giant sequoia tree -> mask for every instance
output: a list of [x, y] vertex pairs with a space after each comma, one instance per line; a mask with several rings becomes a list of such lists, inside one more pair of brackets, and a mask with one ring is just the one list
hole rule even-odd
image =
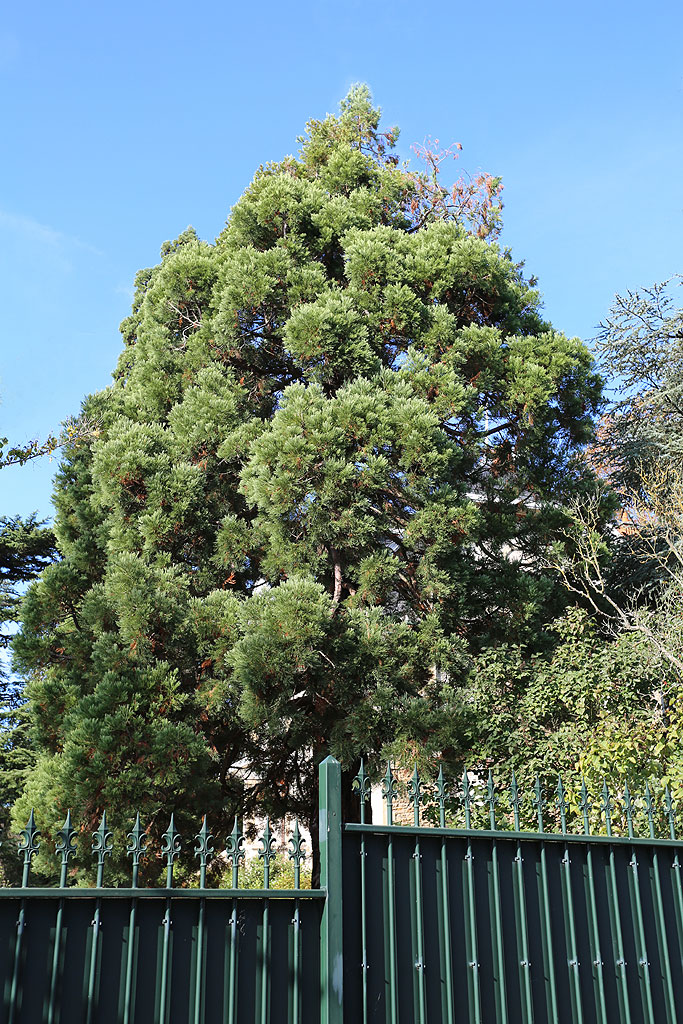
[[433, 173], [413, 174], [392, 155], [396, 130], [382, 134], [366, 89], [355, 88], [336, 116], [309, 123], [299, 157], [260, 168], [213, 245], [199, 240], [191, 229], [163, 247], [161, 264], [139, 274], [132, 314], [122, 325], [124, 345], [112, 386], [86, 400], [85, 412], [100, 434], [69, 448], [56, 479], [56, 533], [62, 560], [44, 573], [27, 600], [15, 656], [29, 675], [35, 733], [42, 753], [25, 797], [54, 815], [68, 805], [93, 820], [105, 804], [126, 820], [138, 805], [149, 820], [165, 826], [167, 811], [209, 811], [217, 825], [231, 813], [245, 773], [261, 779], [253, 793], [273, 810], [298, 809], [314, 826], [315, 766], [330, 751], [350, 766], [363, 750], [371, 754], [396, 737], [458, 754], [467, 725], [458, 692], [471, 652], [509, 637], [531, 642], [562, 598], [536, 557], [558, 526], [568, 494], [583, 485], [576, 456], [590, 435], [601, 388], [587, 348], [555, 331], [540, 315], [538, 295], [509, 256], [494, 243], [500, 183], [488, 178], [446, 190]]

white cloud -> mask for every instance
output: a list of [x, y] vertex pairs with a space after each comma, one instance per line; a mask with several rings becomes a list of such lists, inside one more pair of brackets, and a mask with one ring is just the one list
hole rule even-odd
[[0, 229], [5, 229], [21, 236], [27, 241], [38, 243], [56, 250], [62, 251], [69, 248], [77, 248], [98, 256], [104, 256], [103, 252], [94, 246], [76, 237], [53, 228], [25, 215], [12, 213], [0, 209]]

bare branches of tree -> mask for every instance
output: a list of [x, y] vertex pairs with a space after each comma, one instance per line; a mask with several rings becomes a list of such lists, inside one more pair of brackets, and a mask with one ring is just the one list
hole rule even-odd
[[[674, 669], [679, 681], [683, 683], [683, 468], [670, 462], [642, 469], [642, 486], [622, 494], [622, 505], [612, 520], [605, 523], [605, 495], [600, 490], [574, 501], [563, 537], [564, 543], [557, 546], [547, 558], [547, 565], [558, 573], [566, 589], [586, 601], [596, 614], [608, 622], [613, 632], [638, 632], [659, 656]], [[638, 562], [647, 567], [649, 577], [654, 580], [652, 586], [633, 589], [628, 597], [623, 597], [610, 578], [607, 568], [613, 544], [619, 544]]]

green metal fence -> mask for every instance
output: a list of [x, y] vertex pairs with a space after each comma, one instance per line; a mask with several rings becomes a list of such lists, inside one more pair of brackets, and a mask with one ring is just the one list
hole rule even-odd
[[[383, 821], [369, 821], [370, 782], [362, 766], [354, 784], [359, 798], [359, 821], [341, 823], [341, 772], [330, 757], [320, 767], [321, 888], [301, 889], [302, 841], [296, 825], [288, 843], [296, 881], [290, 890], [269, 887], [274, 843], [268, 822], [261, 838], [262, 890], [239, 888], [244, 839], [236, 825], [220, 854], [205, 820], [191, 847], [182, 845], [172, 820], [163, 840], [166, 886], [152, 889], [137, 884], [147, 836], [138, 820], [129, 834], [130, 887], [106, 886], [111, 833], [105, 816], [91, 841], [98, 877], [92, 889], [68, 885], [75, 834], [69, 816], [57, 837], [58, 887], [31, 887], [30, 871], [41, 839], [32, 816], [21, 836], [24, 869], [21, 887], [0, 889], [0, 1020], [9, 1024], [137, 1024], [247, 1024], [442, 1024], [674, 1024], [683, 1018], [683, 893], [674, 808], [669, 794], [611, 795], [606, 788], [592, 802], [585, 787], [546, 794], [538, 780], [532, 794], [521, 795], [514, 778], [505, 790], [469, 774], [450, 792], [441, 773], [435, 785], [426, 786], [416, 772], [403, 784], [389, 766], [382, 781]], [[207, 865], [220, 855], [231, 875], [229, 889], [207, 886]], [[192, 851], [197, 861], [192, 887], [175, 885], [174, 864]]]
[[[592, 803], [584, 785], [571, 796], [560, 781], [553, 800], [547, 802], [538, 779], [530, 800], [523, 800], [514, 778], [506, 794], [497, 791], [491, 776], [475, 786], [466, 773], [457, 793], [449, 793], [441, 773], [436, 785], [426, 790], [415, 770], [407, 786], [413, 821], [405, 826], [392, 823], [398, 782], [390, 767], [382, 783], [387, 824], [367, 823], [365, 811], [369, 788], [363, 768], [354, 782], [361, 798], [360, 822], [345, 824], [343, 843], [345, 1021], [480, 1024], [674, 1024], [683, 1018], [683, 893], [673, 805], [667, 790], [660, 808], [648, 788], [642, 799], [634, 800], [627, 787], [616, 801], [604, 786], [598, 802]], [[535, 820], [530, 830], [523, 830], [522, 819], [533, 812]], [[666, 839], [655, 836], [660, 822], [667, 827]], [[445, 827], [458, 818], [463, 827]], [[647, 835], [635, 834], [641, 823]]]
[[[60, 877], [58, 887], [31, 887], [30, 871], [41, 838], [32, 814], [22, 834], [23, 876], [20, 888], [0, 888], [0, 1019], [8, 1024], [110, 1024], [235, 1024], [246, 1021], [262, 1024], [272, 1021], [295, 1023], [334, 1021], [326, 1006], [336, 996], [321, 984], [321, 951], [329, 950], [330, 913], [335, 901], [323, 889], [301, 888], [303, 843], [297, 822], [288, 843], [294, 870], [294, 889], [270, 888], [270, 875], [275, 843], [268, 820], [260, 840], [263, 881], [262, 889], [240, 889], [240, 870], [244, 856], [244, 838], [236, 822], [223, 853], [231, 879], [231, 888], [207, 888], [207, 865], [217, 853], [205, 818], [195, 839], [196, 887], [176, 887], [173, 866], [184, 849], [172, 818], [163, 840], [166, 881], [164, 888], [139, 887], [140, 864], [146, 854], [145, 833], [138, 818], [128, 837], [127, 852], [131, 859], [131, 887], [105, 887], [107, 859], [112, 851], [112, 835], [105, 814], [91, 841], [98, 872], [95, 888], [68, 886], [69, 863], [76, 849], [70, 815], [57, 835], [56, 854]], [[340, 869], [339, 765], [332, 761], [321, 769], [322, 792], [332, 827], [320, 847], [324, 879]]]

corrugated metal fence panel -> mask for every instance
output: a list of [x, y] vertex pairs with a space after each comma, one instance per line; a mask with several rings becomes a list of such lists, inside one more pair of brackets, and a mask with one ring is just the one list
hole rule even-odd
[[[264, 900], [249, 898], [248, 892], [237, 900], [236, 990], [234, 1008], [230, 1011], [231, 929], [232, 899], [205, 899], [205, 938], [203, 1000], [200, 1014], [195, 1016], [195, 982], [200, 894], [172, 899], [169, 953], [168, 1024], [188, 1024], [196, 1019], [209, 1024], [270, 1021], [296, 1024], [293, 1004], [295, 900], [278, 898], [274, 889], [267, 901], [268, 950], [264, 949]], [[48, 1020], [58, 898], [27, 897], [16, 992], [15, 1024], [39, 1024]], [[91, 889], [88, 898], [68, 898], [63, 901], [60, 966], [57, 980], [55, 1024], [86, 1021], [96, 895]], [[105, 888], [99, 896], [101, 928], [97, 953], [95, 997], [89, 1015], [100, 1024], [121, 1024], [123, 1011], [128, 953], [131, 900], [108, 895]], [[150, 1024], [163, 1019], [159, 1007], [166, 906], [165, 894], [155, 898], [137, 898], [133, 968], [133, 1006], [129, 1024]], [[320, 919], [324, 900], [299, 899], [301, 1024], [320, 1022]], [[0, 990], [3, 994], [1, 1020], [9, 1020], [20, 899], [0, 899]]]
[[438, 834], [438, 830], [347, 825], [343, 839], [344, 903], [345, 1020], [398, 1023], [451, 1022], [510, 1024], [556, 1021], [567, 1024], [672, 1024], [683, 1019], [683, 981], [680, 872], [675, 845], [578, 840], [574, 837], [523, 838], [517, 834]]

